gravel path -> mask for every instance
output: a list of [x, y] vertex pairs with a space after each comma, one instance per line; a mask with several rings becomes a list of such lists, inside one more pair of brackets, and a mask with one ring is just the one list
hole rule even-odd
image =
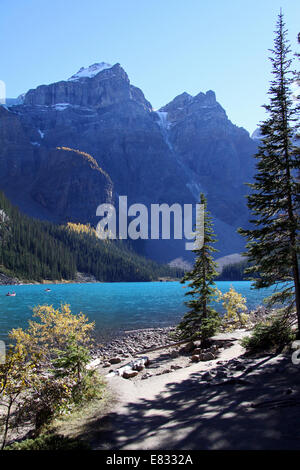
[[[247, 333], [241, 331], [233, 334], [218, 335], [217, 339], [232, 340], [231, 345], [223, 349], [215, 360], [195, 363], [181, 363], [181, 369], [172, 369], [171, 364], [179, 358], [169, 358], [166, 362], [169, 372], [150, 375], [146, 380], [141, 380], [141, 376], [128, 380], [115, 376], [108, 379], [110, 388], [118, 401], [99, 423], [100, 427], [92, 441], [93, 449], [118, 449], [122, 450], [145, 449], [187, 450], [200, 449], [300, 449], [300, 387], [299, 368], [291, 363], [290, 356], [266, 356], [253, 359], [243, 357], [244, 351], [238, 340]], [[147, 371], [155, 370], [161, 359], [161, 352], [149, 354], [151, 362]]]
[[135, 356], [123, 357], [122, 362], [103, 368], [103, 360], [99, 368], [100, 372], [107, 375], [108, 388], [111, 392], [111, 397], [105, 409], [95, 411], [90, 416], [86, 416], [70, 430], [70, 425], [65, 425], [63, 434], [88, 439], [93, 449], [124, 450], [190, 450], [295, 449], [300, 450], [300, 381], [299, 366], [292, 364], [290, 354], [282, 355], [266, 355], [254, 358], [245, 357], [244, 350], [238, 341], [249, 332], [240, 330], [233, 333], [222, 334], [215, 337], [214, 341], [218, 346], [214, 360], [192, 362], [194, 350], [186, 353], [181, 346], [173, 347], [168, 346], [161, 350], [147, 353], [150, 363], [133, 378], [127, 379], [111, 373], [124, 365]]

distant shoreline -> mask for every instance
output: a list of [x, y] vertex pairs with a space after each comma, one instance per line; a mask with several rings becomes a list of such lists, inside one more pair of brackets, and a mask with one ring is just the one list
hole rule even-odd
[[119, 283], [141, 283], [145, 282], [150, 283], [176, 282], [180, 282], [180, 279], [171, 279], [173, 280], [159, 281], [161, 280], [149, 281], [87, 281], [69, 280], [65, 281], [61, 280], [57, 281], [58, 280], [52, 281], [40, 281], [42, 282], [34, 281], [21, 281], [17, 282], [7, 283], [0, 282], [0, 286], [16, 286], [21, 285], [19, 286], [42, 285], [54, 285], [77, 284], [95, 284], [102, 283], [100, 284]]
[[94, 276], [82, 273], [78, 273], [75, 279], [69, 280], [62, 279], [60, 280], [49, 280], [45, 279], [41, 281], [27, 280], [19, 280], [18, 278], [12, 277], [0, 272], [0, 285], [10, 286], [21, 285], [44, 285], [67, 284], [98, 283], [121, 282], [176, 282], [180, 281], [180, 278], [169, 278], [161, 277], [156, 280], [146, 281], [101, 281], [97, 280]]
[[[43, 286], [50, 285], [55, 285], [78, 284], [105, 284], [114, 283], [114, 284], [121, 283], [145, 283], [143, 282], [150, 283], [161, 283], [180, 282], [180, 278], [176, 279], [163, 280], [141, 281], [97, 281], [99, 280], [93, 281], [65, 280], [45, 280], [40, 282], [36, 281], [20, 281], [8, 283], [0, 281], [0, 286], [22, 286], [39, 285]], [[247, 280], [220, 280], [218, 279], [214, 282], [226, 282], [230, 283], [239, 282], [250, 282]]]

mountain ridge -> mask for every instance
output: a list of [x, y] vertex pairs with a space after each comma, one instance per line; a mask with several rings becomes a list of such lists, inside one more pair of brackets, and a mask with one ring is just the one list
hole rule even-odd
[[[200, 190], [207, 194], [210, 208], [214, 216], [217, 233], [223, 234], [219, 242], [220, 256], [243, 250], [243, 241], [235, 231], [239, 225], [246, 223], [248, 216], [244, 196], [246, 192], [245, 182], [251, 180], [253, 172], [253, 156], [258, 144], [251, 139], [247, 131], [231, 123], [212, 90], [192, 96], [185, 92], [155, 112], [140, 89], [131, 84], [127, 74], [119, 64], [98, 71], [96, 66], [91, 76], [61, 81], [48, 85], [42, 85], [28, 91], [23, 98], [23, 103], [8, 107], [9, 117], [2, 112], [2, 129], [6, 129], [9, 120], [15, 128], [14, 144], [7, 138], [8, 130], [2, 137], [0, 155], [0, 169], [4, 178], [0, 176], [0, 188], [4, 189], [14, 202], [23, 205], [22, 210], [30, 214], [33, 209], [38, 216], [40, 201], [23, 187], [21, 180], [24, 175], [28, 186], [38, 186], [42, 193], [47, 185], [47, 179], [52, 181], [52, 192], [59, 194], [55, 173], [62, 172], [58, 160], [54, 157], [56, 147], [66, 147], [90, 154], [112, 180], [113, 190], [110, 201], [120, 195], [127, 195], [129, 204], [142, 203], [149, 207], [151, 203], [197, 203]], [[182, 256], [191, 260], [191, 254], [184, 251], [184, 241], [147, 240], [139, 245], [147, 256], [166, 262]], [[88, 183], [88, 174], [80, 190], [82, 200], [95, 204], [94, 215], [98, 204], [109, 201], [104, 193], [96, 200]], [[63, 215], [57, 211], [55, 205], [46, 205], [41, 210], [43, 217], [60, 222]], [[71, 159], [63, 172], [65, 184], [71, 185]], [[90, 212], [86, 218], [80, 210], [76, 221], [93, 222]], [[10, 177], [11, 168], [16, 168], [13, 182]], [[24, 161], [28, 170], [31, 175], [25, 174]], [[83, 73], [91, 68], [80, 69]], [[39, 177], [44, 171], [44, 178]]]

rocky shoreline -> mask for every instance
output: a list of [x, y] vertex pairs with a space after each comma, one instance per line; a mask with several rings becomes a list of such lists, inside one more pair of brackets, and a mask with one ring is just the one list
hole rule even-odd
[[[55, 284], [61, 284], [84, 283], [103, 283], [109, 281], [101, 281], [96, 279], [95, 276], [89, 274], [78, 272], [76, 274], [76, 278], [68, 280], [63, 279], [57, 280], [52, 280], [44, 279], [41, 281], [25, 280], [23, 279], [21, 280], [15, 277], [9, 276], [5, 274], [0, 272], [0, 285], [32, 285]], [[159, 278], [154, 281], [147, 281], [150, 282], [177, 282], [180, 278]]]
[[[125, 331], [119, 337], [115, 338], [93, 351], [91, 367], [95, 367], [100, 368], [102, 374], [109, 377], [117, 375], [127, 379], [136, 377], [136, 379], [146, 379], [154, 375], [160, 375], [189, 366], [193, 363], [204, 361], [211, 361], [217, 358], [222, 351], [232, 345], [231, 341], [213, 339], [203, 348], [200, 341], [189, 341], [179, 342], [173, 339], [170, 335], [175, 331], [175, 327], [171, 326], [170, 327], [145, 329]], [[142, 370], [143, 374], [139, 374]]]
[[[171, 373], [177, 370], [185, 368], [197, 363], [203, 364], [205, 368], [222, 357], [223, 353], [233, 347], [235, 343], [247, 333], [245, 329], [238, 330], [234, 333], [222, 333], [212, 338], [208, 344], [202, 345], [200, 340], [192, 341], [177, 342], [169, 335], [175, 330], [174, 326], [164, 328], [155, 328], [126, 332], [120, 337], [114, 339], [99, 348], [95, 353], [89, 367], [98, 369], [100, 374], [109, 378], [118, 376], [124, 379], [144, 380], [153, 377]], [[217, 362], [217, 377], [221, 377], [227, 367], [222, 360]], [[233, 361], [230, 367], [239, 370], [243, 370], [244, 366], [240, 361]], [[211, 376], [207, 375], [206, 380], [210, 380]]]
[[[201, 341], [191, 341], [179, 342], [170, 335], [175, 332], [175, 326], [150, 328], [119, 332], [118, 336], [104, 342], [104, 344], [98, 344], [92, 351], [92, 367], [102, 368], [101, 373], [108, 376], [119, 375], [125, 378], [132, 378], [140, 375], [136, 378], [149, 378], [154, 372], [149, 370], [155, 368], [155, 375], [159, 375], [189, 366], [193, 363], [212, 361], [216, 360], [222, 353], [233, 345], [229, 337], [234, 337], [236, 333], [221, 332], [210, 340], [205, 346], [201, 344]], [[244, 335], [249, 334], [255, 324], [263, 319], [271, 311], [267, 311], [265, 307], [259, 306], [256, 310], [249, 312], [249, 318], [247, 326], [238, 331], [238, 334]], [[137, 373], [144, 369], [144, 375]], [[156, 362], [159, 357], [159, 364]], [[156, 363], [155, 367], [152, 365]]]
[[[169, 326], [167, 327], [158, 327], [121, 331], [114, 334], [114, 337], [107, 340], [104, 340], [91, 351], [93, 358], [100, 357], [105, 359], [110, 357], [119, 355], [125, 358], [147, 352], [147, 350], [170, 345], [176, 341], [172, 338], [171, 334], [175, 332], [176, 326]], [[264, 306], [260, 306], [249, 313], [249, 319], [247, 329], [250, 330], [259, 321], [263, 320], [267, 314], [273, 312], [267, 310]]]
[[176, 330], [174, 326], [169, 327], [149, 328], [144, 329], [132, 330], [120, 332], [118, 336], [96, 347], [92, 352], [94, 358], [99, 357], [106, 359], [112, 356], [122, 356], [124, 359], [157, 347], [166, 346], [175, 342], [169, 335]]
[[71, 280], [63, 280], [65, 279], [57, 280], [49, 280], [45, 279], [41, 281], [21, 280], [15, 277], [9, 276], [5, 274], [0, 272], [0, 285], [32, 285], [55, 284], [78, 283], [92, 283], [101, 282], [96, 279], [93, 275], [85, 274], [86, 273], [77, 272], [75, 278]]
[[0, 272], [0, 285], [19, 285], [23, 283], [18, 279], [14, 277], [7, 276], [6, 274]]

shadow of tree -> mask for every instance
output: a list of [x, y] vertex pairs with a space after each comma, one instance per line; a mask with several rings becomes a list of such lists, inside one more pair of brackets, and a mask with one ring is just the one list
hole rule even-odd
[[98, 449], [163, 449], [168, 450], [223, 449], [300, 449], [300, 380], [299, 367], [293, 365], [288, 357], [273, 358], [269, 356], [254, 366], [249, 366], [246, 371], [239, 374], [239, 380], [224, 379], [215, 383], [204, 382], [201, 378], [201, 373], [194, 373], [180, 383], [172, 382], [172, 377], [163, 390], [152, 399], [141, 398], [136, 403], [129, 403], [119, 413], [111, 412], [101, 419], [95, 418], [85, 425], [81, 436], [89, 439], [93, 448]]
[[170, 359], [171, 357], [169, 352], [166, 353], [162, 353], [157, 357], [153, 363], [150, 363], [150, 366], [147, 368], [151, 370], [156, 369], [157, 369], [162, 366], [168, 366], [170, 361]]

